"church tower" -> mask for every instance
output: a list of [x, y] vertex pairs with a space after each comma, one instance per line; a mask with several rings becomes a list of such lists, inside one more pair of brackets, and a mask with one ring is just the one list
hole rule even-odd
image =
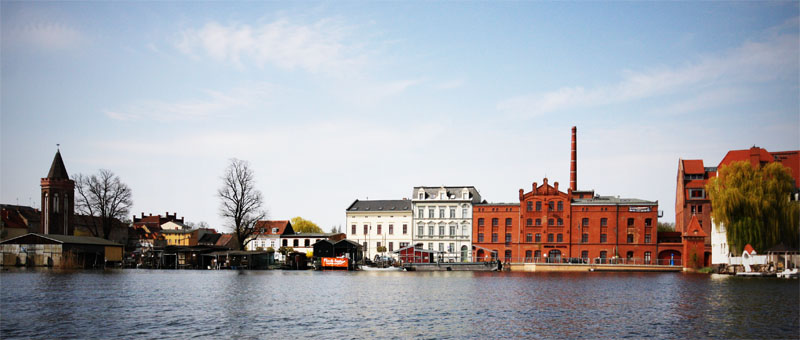
[[42, 214], [41, 221], [41, 233], [47, 234], [74, 235], [74, 227], [72, 223], [74, 211], [74, 181], [70, 180], [64, 164], [59, 149], [56, 153], [47, 177], [41, 179], [41, 210]]

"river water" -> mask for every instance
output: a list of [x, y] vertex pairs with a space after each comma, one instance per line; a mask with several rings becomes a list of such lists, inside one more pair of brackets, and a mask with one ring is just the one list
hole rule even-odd
[[740, 278], [717, 275], [670, 273], [376, 272], [206, 271], [117, 270], [60, 272], [48, 270], [13, 269], [0, 273], [0, 339], [59, 338], [92, 339], [172, 338], [177, 339], [203, 338], [278, 339], [288, 338], [362, 339], [367, 338], [399, 339], [576, 338], [720, 338], [800, 338], [800, 281], [769, 278]]

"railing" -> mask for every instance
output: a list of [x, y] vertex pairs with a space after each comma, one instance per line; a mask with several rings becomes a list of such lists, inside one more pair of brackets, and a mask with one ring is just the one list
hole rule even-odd
[[449, 234], [441, 235], [419, 235], [419, 234], [415, 236], [415, 238], [420, 239], [448, 239], [463, 240], [467, 240], [471, 237], [468, 235], [447, 235]]
[[[593, 258], [543, 257], [504, 257], [500, 256], [499, 259], [504, 263], [524, 263], [543, 264], [594, 265], [598, 264], [605, 265], [649, 265], [672, 266], [682, 266], [682, 259], [665, 259], [625, 258], [603, 258], [597, 257]], [[490, 261], [495, 260], [491, 257], [486, 257], [476, 260], [480, 262], [485, 261]]]

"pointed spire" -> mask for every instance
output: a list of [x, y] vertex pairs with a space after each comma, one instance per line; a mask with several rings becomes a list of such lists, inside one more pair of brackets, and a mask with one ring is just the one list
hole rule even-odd
[[49, 179], [69, 179], [69, 177], [64, 164], [62, 158], [60, 154], [60, 150], [58, 150], [55, 156], [48, 174], [47, 177]]

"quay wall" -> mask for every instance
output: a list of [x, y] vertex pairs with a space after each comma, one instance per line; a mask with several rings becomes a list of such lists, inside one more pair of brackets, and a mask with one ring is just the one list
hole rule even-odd
[[599, 264], [577, 264], [535, 263], [512, 263], [504, 266], [511, 271], [540, 272], [574, 272], [601, 271], [641, 272], [643, 271], [668, 272], [679, 272], [684, 269], [680, 266], [646, 265]]

